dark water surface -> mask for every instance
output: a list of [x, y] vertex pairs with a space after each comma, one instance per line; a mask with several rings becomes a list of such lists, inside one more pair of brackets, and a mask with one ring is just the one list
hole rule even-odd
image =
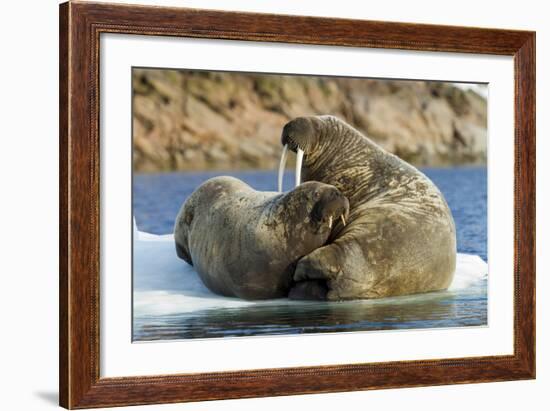
[[[289, 302], [285, 300], [277, 300], [270, 304], [255, 305], [251, 307], [213, 308], [178, 315], [144, 316], [134, 318], [134, 340], [159, 340], [232, 336], [291, 334], [319, 332], [352, 331], [478, 326], [487, 324], [487, 280], [482, 280], [466, 289], [371, 301], [331, 302]], [[219, 175], [230, 175], [241, 179], [257, 190], [276, 191], [276, 171], [269, 171], [217, 172], [138, 174], [134, 176], [133, 193], [133, 211], [139, 230], [157, 234], [172, 233], [174, 220], [181, 205], [197, 186], [209, 178]], [[429, 168], [421, 170], [442, 190], [453, 213], [457, 230], [458, 252], [478, 255], [487, 262], [487, 171], [485, 167], [461, 167], [457, 168]], [[294, 175], [288, 171], [285, 175], [285, 189], [293, 187]]]

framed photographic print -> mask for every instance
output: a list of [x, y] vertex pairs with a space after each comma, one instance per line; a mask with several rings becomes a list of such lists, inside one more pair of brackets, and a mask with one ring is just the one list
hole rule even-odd
[[535, 378], [535, 36], [534, 32], [78, 2], [60, 5], [60, 404], [68, 409], [525, 379]]

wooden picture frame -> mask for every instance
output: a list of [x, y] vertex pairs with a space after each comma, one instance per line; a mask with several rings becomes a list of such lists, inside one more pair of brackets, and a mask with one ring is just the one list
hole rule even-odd
[[[60, 349], [60, 405], [67, 408], [84, 408], [329, 392], [527, 379], [535, 378], [535, 32], [368, 21], [199, 10], [193, 9], [69, 2], [60, 5]], [[240, 40], [446, 52], [477, 53], [513, 56], [515, 76], [515, 108], [514, 289], [514, 355], [451, 359], [406, 361], [377, 363], [169, 375], [148, 377], [100, 378], [99, 298], [100, 196], [99, 179], [99, 54], [101, 33], [110, 33]]]

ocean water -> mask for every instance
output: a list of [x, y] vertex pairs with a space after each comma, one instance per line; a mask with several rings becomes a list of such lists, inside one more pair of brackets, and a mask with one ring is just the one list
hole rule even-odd
[[[467, 287], [448, 291], [370, 301], [354, 301], [333, 303], [321, 302], [290, 302], [286, 300], [276, 300], [272, 303], [249, 306], [212, 307], [193, 311], [162, 313], [134, 313], [133, 326], [134, 341], [140, 341], [219, 337], [346, 331], [365, 331], [399, 329], [440, 328], [487, 325], [487, 278], [472, 282]], [[202, 172], [139, 174], [134, 175], [133, 188], [133, 212], [139, 231], [157, 234], [167, 234], [172, 232], [175, 218], [182, 204], [198, 185], [215, 175], [229, 175], [242, 179], [257, 190], [276, 191], [276, 171], [258, 171], [218, 172]], [[454, 216], [457, 232], [457, 247], [459, 253], [477, 255], [487, 262], [487, 172], [485, 167], [460, 167], [456, 168], [426, 168], [421, 170], [442, 190]], [[285, 189], [293, 187], [294, 175], [289, 170], [285, 175]]]

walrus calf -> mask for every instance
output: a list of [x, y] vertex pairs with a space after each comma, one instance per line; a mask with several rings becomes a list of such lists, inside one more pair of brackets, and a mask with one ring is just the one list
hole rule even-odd
[[[346, 123], [332, 116], [298, 117], [285, 125], [282, 132], [283, 158], [288, 148], [298, 153], [298, 163], [303, 156], [303, 180], [315, 180], [336, 186], [350, 201], [350, 215], [346, 226], [337, 222], [327, 245], [320, 247], [298, 261], [294, 276], [296, 282], [313, 282], [313, 287], [320, 281], [326, 281], [329, 290], [325, 297], [330, 300], [367, 299], [426, 292], [446, 289], [452, 281], [456, 263], [456, 237], [454, 220], [444, 197], [434, 184], [420, 171], [396, 156], [386, 151]], [[282, 160], [280, 175], [285, 165]]]
[[[285, 194], [256, 191], [240, 180], [230, 177], [214, 177], [197, 188], [182, 206], [175, 222], [174, 235], [178, 256], [194, 267], [207, 287], [217, 294], [250, 300], [287, 297], [292, 281], [295, 261], [325, 244], [337, 220], [345, 221], [349, 211], [349, 202], [335, 187], [317, 182], [306, 183]], [[300, 298], [311, 298], [306, 292], [319, 293], [319, 286], [308, 292], [311, 287], [299, 293]]]

